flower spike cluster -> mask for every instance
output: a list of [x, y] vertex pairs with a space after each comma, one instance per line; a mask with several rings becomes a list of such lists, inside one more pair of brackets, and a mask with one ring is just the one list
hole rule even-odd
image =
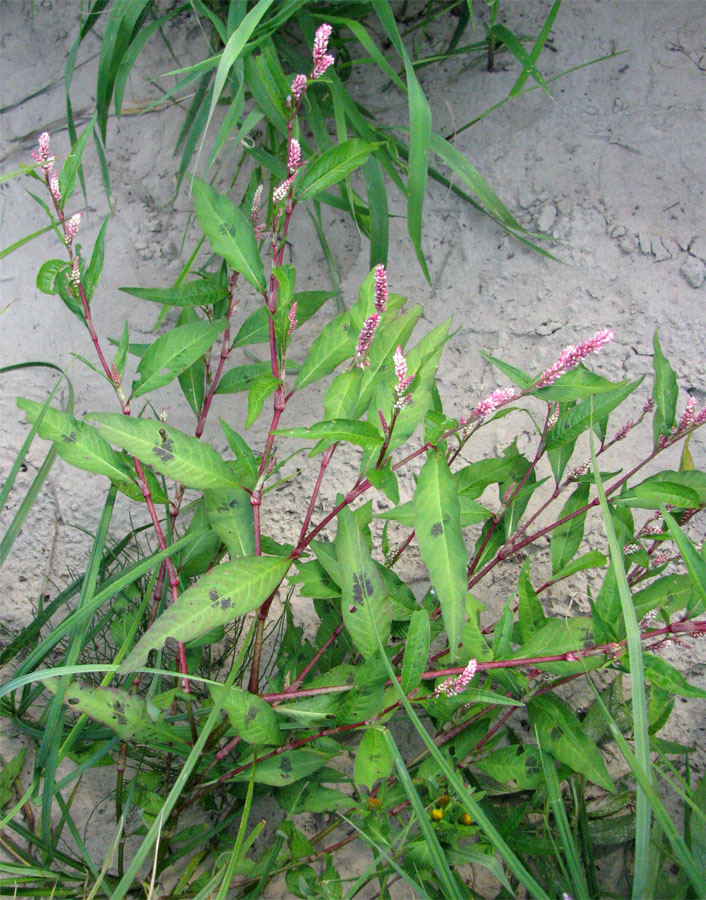
[[501, 406], [508, 402], [517, 398], [517, 394], [514, 388], [507, 388], [496, 390], [478, 404], [474, 410], [467, 416], [463, 416], [459, 424], [466, 425], [473, 421], [481, 422], [485, 419]]

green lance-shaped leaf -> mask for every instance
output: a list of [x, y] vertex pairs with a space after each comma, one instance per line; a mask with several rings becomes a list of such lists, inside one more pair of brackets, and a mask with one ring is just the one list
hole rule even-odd
[[72, 265], [65, 260], [57, 259], [51, 259], [44, 262], [37, 273], [36, 282], [37, 288], [43, 293], [49, 295], [54, 295], [59, 293], [59, 289], [57, 279], [61, 278], [65, 281], [69, 276]]
[[100, 229], [94, 247], [90, 262], [85, 271], [82, 277], [82, 282], [87, 301], [90, 303], [101, 276], [104, 262], [105, 239], [109, 220], [109, 216], [106, 216]]
[[150, 347], [140, 361], [132, 388], [132, 397], [138, 397], [167, 384], [183, 372], [206, 353], [220, 334], [224, 331], [228, 324], [226, 318], [210, 322], [206, 321], [193, 322], [179, 326], [159, 337]]
[[178, 286], [165, 288], [123, 287], [119, 290], [135, 297], [164, 305], [179, 307], [209, 306], [222, 300], [228, 296], [228, 290], [227, 285], [221, 285], [210, 279], [200, 279], [195, 281], [187, 282]]
[[250, 495], [244, 488], [234, 488], [205, 491], [204, 498], [206, 515], [210, 526], [225, 544], [231, 557], [255, 556], [255, 550], [253, 508], [250, 502]]
[[[552, 533], [550, 548], [552, 563], [552, 573], [556, 574], [573, 559], [583, 539], [587, 510], [558, 526]], [[588, 502], [590, 483], [583, 483], [578, 485], [565, 504], [559, 516], [560, 520], [586, 506]]]
[[425, 670], [429, 652], [430, 642], [430, 622], [428, 612], [424, 609], [417, 609], [411, 617], [407, 634], [401, 673], [401, 683], [402, 689], [407, 695], [420, 685], [422, 675]]
[[59, 175], [59, 185], [61, 196], [61, 207], [63, 208], [65, 204], [72, 194], [75, 188], [77, 177], [86, 143], [95, 125], [97, 113], [94, 112], [93, 116], [80, 136], [73, 145]]
[[236, 393], [245, 391], [249, 391], [256, 381], [261, 377], [268, 374], [271, 376], [272, 372], [272, 365], [270, 361], [264, 361], [237, 366], [227, 371], [221, 378], [216, 389], [216, 393]]
[[[63, 701], [73, 711], [83, 714], [109, 727], [122, 739], [127, 741], [150, 742], [154, 741], [173, 742], [177, 739], [171, 728], [165, 723], [157, 719], [153, 721], [145, 698], [122, 689], [111, 687], [102, 687], [82, 685], [74, 682], [66, 688]], [[43, 682], [48, 690], [53, 693], [58, 683], [53, 678]]]
[[157, 471], [188, 487], [205, 490], [211, 488], [235, 487], [238, 483], [227, 465], [210, 445], [156, 420], [135, 419], [112, 413], [92, 413], [87, 417], [99, 423], [101, 435], [109, 441], [122, 447], [128, 452], [151, 466]]
[[598, 422], [604, 419], [636, 389], [642, 382], [644, 375], [635, 381], [621, 386], [612, 391], [595, 395], [578, 402], [560, 415], [556, 424], [549, 432], [546, 439], [546, 449], [555, 449], [570, 443], [590, 427], [591, 421]]
[[347, 507], [339, 512], [336, 546], [340, 570], [342, 598], [342, 612], [345, 625], [356, 647], [366, 659], [375, 654], [378, 646], [375, 628], [384, 646], [389, 637], [392, 617], [385, 587], [352, 511]]
[[278, 586], [289, 568], [292, 561], [274, 557], [259, 556], [240, 558], [220, 565], [201, 578], [197, 584], [187, 590], [163, 613], [143, 636], [120, 668], [120, 673], [127, 673], [145, 664], [150, 650], [161, 648], [168, 639], [185, 642], [195, 639], [216, 627], [246, 614], [259, 606]]
[[615, 788], [605, 765], [599, 749], [584, 731], [580, 721], [569, 707], [558, 698], [550, 694], [544, 694], [533, 697], [528, 706], [530, 722], [532, 726], [537, 728], [542, 745], [559, 761], [569, 766], [572, 770], [584, 775], [591, 781], [609, 791], [614, 792]]
[[375, 150], [380, 145], [376, 143], [369, 143], [357, 137], [339, 144], [325, 151], [318, 159], [311, 163], [295, 181], [295, 189], [298, 200], [304, 200], [314, 196], [329, 187], [339, 182], [365, 163], [371, 151]]
[[351, 335], [351, 326], [349, 312], [344, 312], [325, 325], [313, 342], [296, 380], [295, 387], [299, 390], [311, 383], [320, 379], [331, 373], [337, 366], [355, 353], [356, 343], [358, 335]]
[[366, 730], [356, 752], [354, 768], [354, 782], [359, 787], [367, 787], [370, 791], [379, 779], [387, 778], [392, 772], [393, 766], [393, 757], [389, 746], [385, 738], [385, 728], [373, 726]]
[[316, 448], [316, 452], [322, 452], [330, 445], [339, 441], [345, 441], [368, 449], [377, 447], [382, 445], [382, 437], [378, 431], [372, 424], [351, 419], [334, 419], [327, 421], [320, 422], [308, 427], [297, 427], [277, 430], [273, 433], [308, 440], [315, 440], [320, 441]]
[[[132, 480], [129, 468], [121, 457], [94, 428], [66, 413], [47, 407], [38, 431], [40, 437], [54, 442], [60, 456], [68, 463], [83, 470], [103, 475], [118, 483], [128, 483]], [[17, 406], [25, 411], [30, 422], [34, 423], [42, 410], [44, 404], [18, 397]]]
[[225, 691], [225, 696], [222, 707], [238, 737], [251, 744], [258, 745], [280, 745], [281, 735], [279, 717], [269, 703], [257, 696], [234, 686], [226, 690], [221, 686], [208, 685], [214, 701]]
[[643, 659], [646, 679], [655, 685], [679, 696], [698, 698], [702, 699], [706, 698], [706, 690], [689, 683], [679, 670], [662, 658], [650, 653], [643, 653]]
[[515, 790], [531, 790], [541, 785], [544, 779], [538, 747], [515, 745], [493, 751], [477, 763], [480, 770], [501, 783], [508, 784]]
[[653, 419], [653, 431], [654, 447], [657, 448], [660, 436], [667, 436], [675, 421], [676, 407], [678, 395], [678, 387], [675, 372], [667, 359], [662, 352], [657, 331], [655, 331], [653, 342], [654, 349], [653, 364], [655, 374], [653, 386], [653, 397], [656, 407]]
[[233, 271], [242, 273], [257, 291], [264, 291], [266, 287], [264, 269], [251, 223], [232, 200], [217, 193], [210, 185], [198, 178], [194, 178], [193, 187], [195, 212], [214, 252], [223, 257]]
[[[520, 649], [511, 658], [539, 657], [557, 655], [589, 649], [595, 645], [592, 619], [585, 617], [577, 616], [572, 618], [547, 618], [542, 626], [527, 638]], [[538, 669], [564, 675], [596, 668], [604, 664], [604, 659], [598, 655], [583, 658], [577, 661], [566, 661], [538, 664]]]
[[[269, 313], [265, 307], [259, 305], [243, 322], [236, 336], [233, 344], [235, 348], [269, 341]], [[337, 291], [306, 291], [295, 293], [293, 299], [297, 304], [296, 320], [301, 325], [314, 315], [327, 300], [337, 296]]]
[[266, 399], [277, 390], [281, 383], [280, 379], [276, 378], [271, 371], [261, 375], [254, 380], [250, 386], [248, 397], [248, 409], [245, 427], [247, 430], [256, 421], [263, 408]]
[[[257, 763], [255, 768], [254, 781], [257, 783], [280, 787], [308, 777], [324, 766], [330, 758], [331, 753], [312, 749], [301, 749], [281, 753]], [[251, 776], [251, 768], [233, 777], [233, 781], [248, 781]]]
[[518, 611], [518, 617], [521, 637], [523, 641], [527, 641], [537, 632], [545, 626], [547, 620], [544, 614], [543, 608], [532, 585], [530, 575], [530, 558], [526, 557], [518, 582], [518, 594], [519, 598]]
[[438, 597], [447, 634], [451, 659], [455, 659], [464, 621], [467, 590], [466, 572], [467, 556], [461, 530], [459, 502], [453, 477], [442, 451], [430, 453], [420, 473], [414, 497], [416, 512], [416, 533], [422, 559], [429, 570], [431, 581]]

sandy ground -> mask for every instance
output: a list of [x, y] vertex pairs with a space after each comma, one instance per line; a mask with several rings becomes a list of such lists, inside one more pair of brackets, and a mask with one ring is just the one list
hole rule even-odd
[[[433, 184], [426, 197], [424, 242], [432, 278], [428, 286], [415, 262], [402, 217], [393, 220], [389, 264], [391, 289], [425, 305], [425, 330], [452, 316], [456, 330], [440, 366], [440, 391], [450, 413], [458, 415], [505, 381], [479, 354], [481, 349], [531, 371], [551, 363], [561, 348], [610, 326], [616, 341], [595, 360], [595, 369], [611, 378], [651, 373], [652, 334], [658, 327], [663, 349], [677, 372], [680, 388], [706, 403], [706, 243], [704, 153], [705, 8], [703, 1], [566, 0], [539, 66], [546, 77], [619, 50], [625, 53], [552, 83], [553, 100], [537, 90], [506, 105], [456, 137], [455, 144], [483, 174], [522, 223], [544, 234], [559, 262], [547, 260], [523, 246], [449, 192]], [[117, 338], [127, 315], [133, 341], [148, 341], [156, 320], [154, 312], [116, 289], [125, 285], [162, 286], [172, 283], [194, 244], [193, 225], [183, 241], [191, 201], [183, 187], [169, 215], [178, 160], [171, 154], [185, 111], [176, 105], [140, 117], [136, 113], [159, 94], [150, 78], [207, 55], [201, 30], [185, 20], [166, 29], [177, 62], [162, 42], [150, 42], [128, 83], [123, 119], [110, 121], [108, 145], [113, 204], [104, 274], [93, 308], [100, 334]], [[0, 171], [10, 172], [26, 161], [40, 131], [48, 128], [60, 157], [68, 149], [62, 82], [63, 64], [75, 34], [78, 2], [1, 2]], [[101, 511], [103, 483], [57, 462], [2, 575], [2, 626], [12, 632], [29, 622], [39, 593], [53, 594], [86, 564], [87, 537]], [[44, 235], [1, 261], [0, 340], [0, 364], [42, 359], [70, 368], [78, 413], [115, 408], [113, 394], [71, 352], [94, 359], [87, 333], [59, 301], [39, 293], [34, 280], [41, 261], [62, 254], [51, 235]], [[505, 96], [519, 74], [516, 62], [501, 56], [494, 74], [459, 59], [421, 70], [420, 78], [432, 106], [434, 129], [446, 136]], [[18, 394], [42, 401], [54, 381], [45, 369], [3, 376], [0, 388], [0, 473], [7, 472], [28, 428], [14, 404]], [[347, 218], [329, 213], [326, 230], [341, 271], [344, 302], [350, 304], [368, 267], [368, 248]], [[0, 242], [4, 247], [45, 224], [24, 179], [0, 185]], [[292, 227], [291, 261], [297, 265], [299, 289], [330, 286], [325, 260], [306, 216], [301, 214]], [[101, 24], [82, 47], [71, 99], [80, 116], [92, 108]], [[702, 748], [694, 760], [694, 774], [704, 772], [704, 705], [677, 700], [670, 734]], [[90, 146], [86, 167], [88, 202], [80, 237], [90, 248], [105, 215], [110, 212]], [[367, 73], [358, 82], [365, 101], [388, 122], [405, 122], [405, 103]], [[537, 33], [549, 2], [501, 2], [502, 17], [515, 32]], [[266, 512], [274, 532], [295, 527], [307, 497], [287, 486]], [[244, 426], [245, 395], [232, 395], [218, 401], [206, 437], [225, 451], [216, 415], [226, 416], [236, 429]], [[46, 453], [46, 444], [35, 441], [1, 526], [8, 522]], [[509, 442], [516, 419], [505, 419], [466, 454], [469, 461], [487, 451], [498, 453]], [[703, 645], [671, 652], [690, 680], [703, 685], [706, 655]], [[193, 428], [177, 389], [165, 389], [160, 396], [173, 425]], [[339, 461], [323, 491], [324, 505], [354, 476], [355, 461]], [[317, 420], [320, 391], [291, 404], [290, 422]], [[548, 599], [550, 612], [587, 607], [582, 597], [556, 590]], [[502, 604], [511, 580], [500, 575], [483, 602]], [[642, 443], [624, 448], [620, 466], [648, 453], [647, 432]], [[697, 467], [706, 465], [704, 434], [690, 445]], [[118, 535], [131, 509], [121, 500], [111, 533]], [[423, 575], [412, 555], [404, 573], [423, 587]], [[546, 565], [546, 546], [533, 551], [533, 573]], [[245, 292], [241, 305], [243, 317], [254, 308], [258, 298]], [[260, 442], [266, 427], [264, 417], [249, 434]], [[87, 810], [101, 801], [100, 788], [85, 800]], [[632, 413], [648, 396], [645, 387], [635, 397]], [[301, 330], [303, 343], [314, 335], [316, 325]], [[528, 447], [530, 431], [522, 432], [519, 446]], [[597, 519], [589, 529], [601, 541]], [[397, 198], [392, 211], [404, 212]]]

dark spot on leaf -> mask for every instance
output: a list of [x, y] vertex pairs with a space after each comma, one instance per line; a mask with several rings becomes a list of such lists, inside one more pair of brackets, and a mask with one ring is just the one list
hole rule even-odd
[[258, 711], [256, 707], [252, 706], [247, 712], [245, 718], [247, 722], [251, 722], [255, 720], [257, 716]]
[[553, 727], [551, 730], [549, 735], [552, 742], [555, 743], [561, 739], [563, 735], [562, 731], [557, 727]]
[[220, 602], [220, 606], [222, 610], [226, 610], [233, 607], [233, 603], [229, 597], [222, 597]]
[[220, 598], [218, 593], [215, 589], [211, 589], [209, 592], [209, 599], [213, 604], [217, 603]]
[[237, 499], [233, 499], [228, 502], [227, 507], [227, 508], [234, 509], [238, 507], [239, 506], [239, 502]]
[[115, 713], [114, 717], [120, 725], [127, 725], [127, 719], [124, 714], [124, 707], [120, 701], [116, 700], [114, 703], [114, 707]]
[[169, 462], [174, 459], [174, 455], [172, 451], [173, 447], [172, 442], [168, 439], [160, 446], [154, 445], [152, 453], [164, 462]]
[[293, 766], [291, 760], [287, 757], [283, 756], [279, 762], [279, 768], [284, 774], [288, 774], [292, 772]]
[[431, 527], [430, 534], [433, 538], [443, 534], [443, 526], [441, 522], [437, 522]]
[[534, 775], [540, 773], [541, 767], [537, 760], [530, 757], [526, 757], [524, 761], [524, 766], [526, 771], [528, 775]]
[[352, 684], [354, 680], [354, 674], [351, 672], [346, 676], [345, 683], [348, 684]]
[[356, 604], [362, 605], [366, 599], [373, 594], [373, 585], [371, 579], [363, 572], [353, 572], [353, 598]]
[[236, 230], [234, 226], [222, 220], [219, 224], [219, 230], [221, 234], [230, 236], [235, 237]]
[[80, 702], [79, 698], [72, 697], [67, 699], [67, 703], [71, 705], [74, 705], [79, 703]]
[[63, 443], [68, 444], [77, 442], [77, 431], [72, 431], [68, 434], [62, 435], [62, 439]]

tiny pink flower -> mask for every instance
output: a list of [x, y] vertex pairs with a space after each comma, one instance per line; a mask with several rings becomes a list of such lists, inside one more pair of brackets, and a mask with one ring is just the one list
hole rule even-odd
[[568, 481], [574, 480], [584, 475], [588, 470], [591, 463], [591, 459], [587, 459], [572, 469], [569, 474], [567, 480]]
[[291, 88], [291, 93], [295, 101], [298, 102], [303, 95], [307, 87], [308, 80], [306, 75], [299, 74], [294, 77]]
[[374, 335], [380, 320], [380, 315], [376, 312], [367, 318], [361, 330], [359, 337], [356, 351], [355, 364], [361, 369], [368, 365], [367, 354]]
[[65, 240], [68, 246], [70, 245], [73, 239], [78, 232], [82, 214], [80, 212], [73, 215], [65, 224]]
[[378, 264], [375, 269], [374, 282], [375, 280], [375, 307], [377, 312], [381, 314], [385, 312], [388, 295], [387, 276], [385, 268], [382, 264]]
[[456, 696], [462, 693], [469, 685], [476, 673], [477, 669], [477, 659], [471, 659], [461, 674], [456, 677], [450, 677], [437, 687], [435, 691], [435, 696], [439, 696], [443, 694], [448, 697]]

